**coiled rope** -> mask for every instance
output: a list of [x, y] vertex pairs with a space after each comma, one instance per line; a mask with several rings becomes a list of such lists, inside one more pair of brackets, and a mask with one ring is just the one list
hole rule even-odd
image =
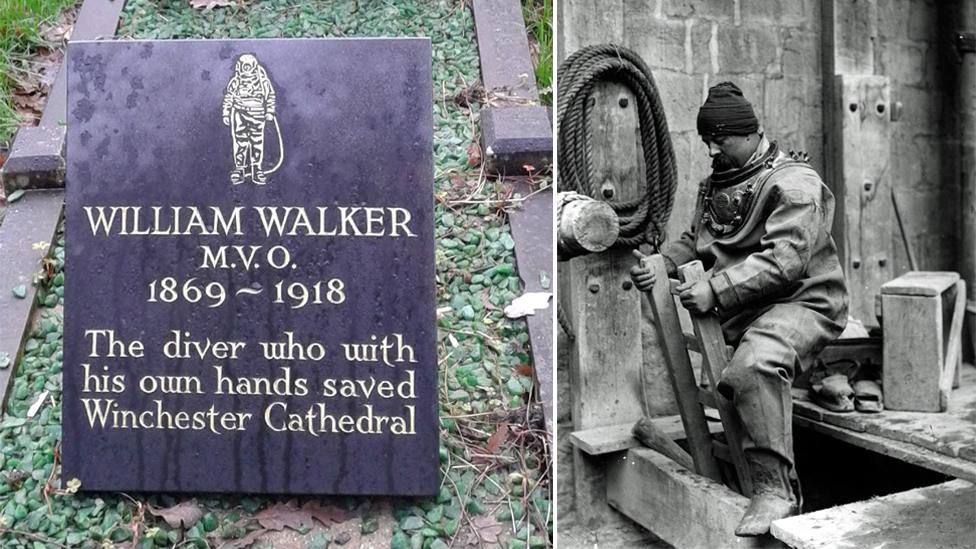
[[607, 201], [618, 215], [620, 228], [617, 246], [635, 247], [646, 242], [657, 251], [665, 237], [665, 230], [673, 205], [677, 179], [673, 148], [662, 104], [650, 70], [635, 52], [624, 47], [609, 44], [586, 47], [576, 52], [563, 62], [558, 69], [558, 186], [564, 191], [570, 190], [602, 200], [600, 193], [601, 182], [594, 179], [592, 171], [592, 142], [589, 121], [591, 95], [598, 82], [618, 82], [628, 87], [635, 96], [645, 171], [645, 189], [638, 199], [627, 201]]

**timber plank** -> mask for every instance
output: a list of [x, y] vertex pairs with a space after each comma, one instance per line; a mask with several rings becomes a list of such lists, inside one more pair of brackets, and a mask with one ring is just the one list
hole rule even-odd
[[805, 390], [793, 389], [795, 416], [802, 416], [857, 432], [870, 434], [905, 443], [950, 457], [962, 459], [976, 464], [976, 422], [973, 414], [976, 409], [976, 367], [965, 365], [961, 371], [961, 386], [952, 393], [946, 412], [914, 412], [886, 410], [878, 414], [844, 413], [830, 412], [810, 402]]
[[964, 480], [955, 480], [945, 483], [916, 489], [775, 521], [771, 529], [773, 535], [796, 549], [859, 548], [909, 549], [929, 548], [952, 549], [971, 549], [976, 538], [976, 486]]
[[[665, 356], [665, 363], [677, 402], [685, 431], [689, 437], [689, 448], [695, 464], [696, 471], [708, 478], [718, 481], [722, 478], [717, 464], [711, 453], [711, 439], [702, 407], [698, 400], [698, 390], [693, 369], [685, 344], [685, 339], [670, 286], [662, 283], [654, 286], [647, 296], [654, 314], [654, 321], [659, 343]], [[651, 270], [658, 280], [667, 280], [667, 270], [663, 256], [655, 255], [650, 258], [642, 260]]]
[[[742, 423], [732, 403], [716, 391], [721, 374], [727, 365], [730, 357], [721, 327], [716, 316], [709, 314], [691, 316], [703, 359], [703, 368], [708, 374], [710, 392], [714, 399], [714, 405], [718, 409], [724, 429], [727, 435], [729, 450], [742, 492], [748, 496], [752, 496], [752, 484], [748, 465], [740, 442], [744, 439]], [[681, 282], [686, 283], [701, 280], [706, 276], [701, 261], [696, 260], [678, 267]]]
[[895, 295], [924, 296], [938, 296], [949, 289], [961, 279], [959, 273], [946, 271], [911, 271], [882, 285], [882, 295], [890, 294]]
[[[570, 443], [590, 455], [600, 455], [641, 447], [641, 442], [632, 436], [633, 423], [620, 424], [573, 432], [569, 436]], [[680, 415], [657, 417], [651, 420], [660, 431], [673, 440], [681, 440], [686, 438]], [[723, 432], [721, 425], [718, 421], [708, 421], [707, 425], [711, 434]]]
[[607, 499], [612, 506], [674, 547], [769, 547], [784, 548], [783, 544], [769, 536], [750, 538], [734, 536], [734, 529], [748, 506], [748, 499], [718, 483], [689, 471], [657, 452], [648, 448], [628, 449], [623, 459], [610, 460], [607, 469]]
[[865, 432], [858, 432], [831, 424], [814, 420], [795, 414], [793, 420], [796, 426], [810, 429], [847, 443], [918, 466], [954, 477], [976, 482], [976, 463], [964, 459], [952, 457], [912, 444]]
[[[23, 198], [7, 207], [5, 218], [0, 231], [0, 258], [4, 259], [0, 270], [0, 309], [3, 313], [3, 320], [0, 324], [0, 354], [6, 354], [10, 360], [10, 366], [0, 369], [0, 417], [5, 412], [7, 398], [19, 363], [29, 327], [37, 289], [32, 283], [33, 275], [41, 269], [41, 261], [50, 251], [51, 247], [35, 248], [34, 243], [52, 243], [59, 223], [63, 206], [64, 190], [32, 190], [26, 192]], [[27, 286], [26, 298], [20, 299], [13, 296], [11, 290], [18, 285]]]

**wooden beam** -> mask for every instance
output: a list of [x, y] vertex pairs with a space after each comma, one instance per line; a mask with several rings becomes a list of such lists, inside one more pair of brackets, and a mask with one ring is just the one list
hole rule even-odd
[[[721, 327], [716, 317], [711, 313], [701, 315], [692, 314], [693, 327], [701, 349], [703, 360], [702, 367], [707, 373], [710, 384], [710, 390], [714, 398], [728, 440], [731, 457], [744, 495], [752, 496], [752, 485], [749, 470], [741, 444], [744, 436], [741, 420], [732, 403], [716, 391], [719, 380], [730, 358]], [[701, 261], [696, 260], [679, 267], [678, 272], [683, 283], [698, 281], [706, 277]]]
[[678, 464], [651, 449], [642, 448], [628, 450], [624, 458], [609, 461], [607, 472], [607, 499], [612, 506], [674, 547], [786, 547], [769, 536], [754, 538], [736, 537], [734, 530], [748, 506], [748, 499], [736, 493], [719, 483], [689, 472]]
[[[570, 442], [576, 447], [590, 455], [601, 455], [642, 447], [641, 443], [632, 434], [633, 424], [627, 423], [574, 432], [569, 435]], [[651, 420], [663, 434], [673, 440], [681, 440], [686, 438], [680, 415], [651, 418]], [[710, 421], [706, 424], [712, 434], [723, 432], [719, 421]]]
[[[674, 391], [694, 462], [696, 472], [716, 481], [721, 481], [721, 473], [711, 451], [711, 440], [701, 403], [698, 400], [698, 387], [685, 344], [685, 339], [669, 284], [655, 284], [648, 296], [654, 314], [659, 343], [665, 356], [665, 362]], [[650, 268], [658, 281], [668, 280], [666, 264], [663, 256], [658, 254], [642, 260], [643, 264]]]
[[771, 529], [773, 535], [796, 549], [823, 549], [841, 547], [883, 547], [887, 549], [912, 549], [929, 547], [966, 549], [973, 547], [976, 536], [976, 486], [964, 480], [955, 480], [944, 483], [888, 495], [779, 520], [773, 522]]

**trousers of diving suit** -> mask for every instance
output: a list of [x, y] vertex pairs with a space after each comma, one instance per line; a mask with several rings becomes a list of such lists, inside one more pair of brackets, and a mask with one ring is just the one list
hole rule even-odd
[[[830, 230], [833, 219], [834, 197], [810, 165], [796, 161], [773, 147], [755, 174], [721, 189], [708, 179], [702, 183], [693, 227], [661, 252], [677, 266], [699, 258], [709, 272], [726, 341], [736, 347], [716, 389], [733, 403], [742, 420], [746, 438], [743, 442], [744, 450], [765, 450], [781, 456], [793, 472], [792, 401], [790, 390], [794, 377], [810, 365], [820, 351], [840, 334], [846, 325], [849, 296]], [[739, 207], [716, 212], [714, 205]]]
[[264, 151], [264, 135], [266, 120], [266, 110], [261, 100], [257, 98], [250, 98], [235, 101], [233, 112], [232, 126], [234, 134], [233, 150], [235, 169], [246, 170], [252, 167], [259, 171], [262, 164]]

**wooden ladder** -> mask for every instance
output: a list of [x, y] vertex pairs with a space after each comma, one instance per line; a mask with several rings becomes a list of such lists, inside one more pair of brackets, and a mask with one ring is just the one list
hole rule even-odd
[[[732, 354], [732, 348], [727, 346], [717, 317], [711, 313], [703, 315], [691, 314], [694, 334], [682, 332], [673, 289], [680, 281], [669, 279], [664, 257], [658, 254], [643, 259], [642, 263], [652, 271], [658, 281], [648, 295], [656, 320], [655, 324], [663, 350], [696, 473], [722, 483], [717, 457], [733, 464], [741, 493], [748, 497], [752, 495], [751, 479], [741, 444], [743, 437], [742, 423], [731, 402], [716, 391], [718, 381]], [[707, 425], [704, 405], [717, 409], [728, 443], [713, 440]], [[681, 283], [696, 281], [706, 277], [701, 261], [694, 261], [678, 268]], [[709, 382], [697, 385], [688, 350], [702, 355], [702, 368]]]

